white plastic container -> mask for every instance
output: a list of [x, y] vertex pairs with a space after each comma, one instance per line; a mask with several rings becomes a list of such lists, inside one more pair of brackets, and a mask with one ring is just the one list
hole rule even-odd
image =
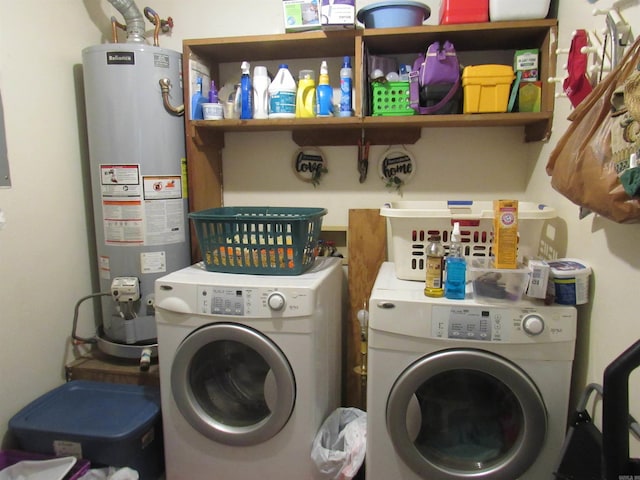
[[253, 109], [253, 119], [267, 119], [269, 115], [269, 92], [268, 90], [271, 82], [269, 78], [266, 66], [255, 66], [253, 74], [253, 92], [254, 96]]
[[[493, 224], [493, 201], [469, 201], [407, 201], [391, 202], [380, 209], [380, 214], [389, 220], [389, 255], [395, 266], [396, 275], [399, 279], [408, 280], [425, 281], [425, 249], [428, 243], [428, 235], [441, 234], [443, 244], [447, 250], [450, 245], [449, 233], [454, 221], [460, 222], [461, 238], [466, 256], [481, 257], [491, 256]], [[521, 201], [518, 210], [518, 230], [519, 236], [518, 259], [532, 258], [548, 240], [545, 236], [544, 221], [556, 217], [555, 209], [547, 205]]]
[[203, 116], [204, 120], [219, 120], [223, 119], [223, 106], [219, 103], [203, 103], [202, 106], [203, 112]]
[[269, 118], [295, 118], [296, 114], [296, 95], [297, 85], [293, 77], [286, 64], [281, 64], [279, 69], [275, 77], [271, 83], [268, 90], [269, 94]]
[[540, 19], [546, 18], [548, 14], [550, 5], [550, 0], [490, 0], [489, 7], [489, 15], [490, 21], [504, 21], [517, 20]]
[[553, 260], [548, 262], [551, 269], [549, 283], [549, 291], [554, 299], [555, 303], [567, 305], [580, 305], [589, 302], [589, 278], [591, 274], [591, 267], [582, 260], [567, 258]]

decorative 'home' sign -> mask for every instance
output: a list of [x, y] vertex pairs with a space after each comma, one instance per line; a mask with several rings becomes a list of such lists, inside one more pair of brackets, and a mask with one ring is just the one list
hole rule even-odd
[[388, 148], [383, 154], [379, 162], [379, 174], [381, 179], [385, 184], [385, 186], [399, 190], [403, 185], [407, 184], [415, 172], [415, 162], [409, 151], [400, 147]]

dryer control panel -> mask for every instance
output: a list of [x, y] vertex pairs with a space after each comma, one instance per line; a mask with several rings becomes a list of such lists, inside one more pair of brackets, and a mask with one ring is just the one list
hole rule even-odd
[[449, 339], [502, 342], [514, 342], [525, 339], [534, 339], [538, 337], [544, 337], [552, 341], [559, 341], [566, 340], [567, 335], [571, 335], [570, 330], [565, 329], [567, 316], [575, 318], [575, 311], [571, 309], [559, 309], [551, 307], [535, 308], [527, 308], [492, 306], [477, 306], [467, 305], [455, 306], [433, 305], [431, 309], [431, 333], [433, 338], [445, 338]]

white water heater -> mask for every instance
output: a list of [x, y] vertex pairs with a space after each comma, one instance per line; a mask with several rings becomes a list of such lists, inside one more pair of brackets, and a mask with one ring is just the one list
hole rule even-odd
[[112, 43], [88, 47], [82, 51], [94, 219], [101, 292], [111, 292], [110, 298], [102, 298], [102, 324], [98, 337], [99, 348], [115, 355], [134, 358], [140, 355], [138, 346], [155, 345], [156, 333], [154, 310], [154, 282], [159, 277], [190, 264], [185, 143], [183, 117], [173, 114], [164, 106], [160, 83], [163, 78], [170, 84], [169, 101], [173, 104], [183, 104], [182, 57], [178, 52], [139, 43]]

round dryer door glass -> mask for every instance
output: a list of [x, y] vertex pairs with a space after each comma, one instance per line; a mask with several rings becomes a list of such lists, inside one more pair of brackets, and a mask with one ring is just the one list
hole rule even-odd
[[389, 396], [387, 410], [387, 427], [398, 455], [415, 471], [422, 474], [428, 473], [425, 478], [454, 479], [517, 478], [531, 466], [543, 445], [546, 432], [546, 410], [539, 392], [527, 375], [514, 365], [495, 355], [478, 350], [448, 350], [424, 357], [406, 369], [397, 379]]
[[291, 367], [281, 350], [264, 335], [244, 325], [232, 324], [212, 324], [197, 330], [184, 340], [176, 352], [171, 372], [172, 392], [177, 406], [183, 416], [198, 431], [209, 438], [228, 445], [253, 445], [267, 440], [279, 432], [287, 422], [293, 410], [295, 399], [295, 381]]

